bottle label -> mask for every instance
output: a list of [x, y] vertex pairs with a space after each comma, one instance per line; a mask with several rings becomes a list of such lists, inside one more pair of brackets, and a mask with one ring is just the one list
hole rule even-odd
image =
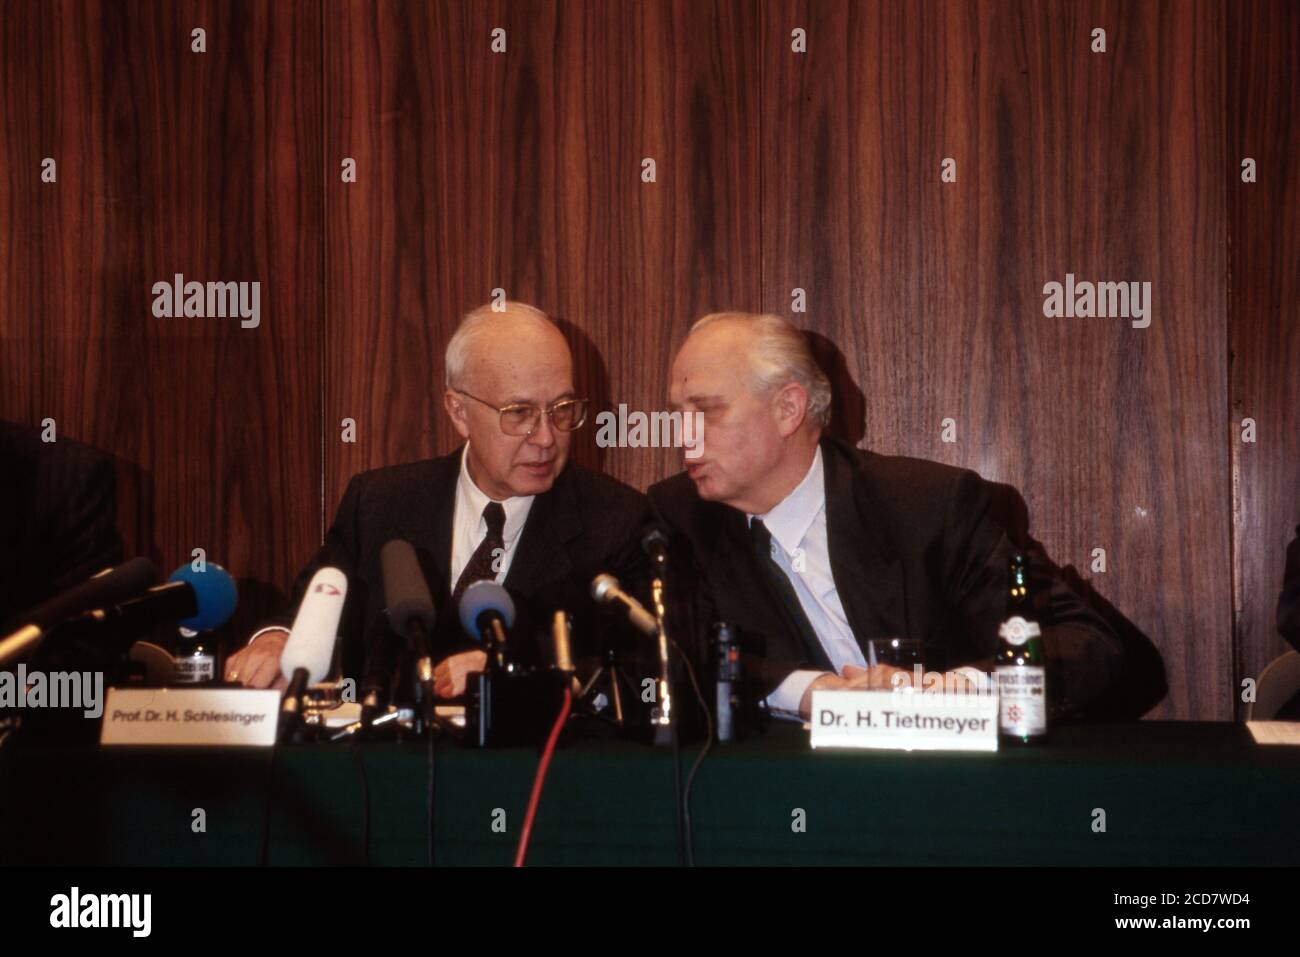
[[211, 655], [180, 656], [174, 660], [175, 670], [175, 681], [180, 684], [201, 683], [211, 682], [215, 680], [215, 656]]
[[1041, 636], [1041, 629], [1037, 622], [1029, 621], [1020, 616], [1013, 616], [1001, 624], [998, 635], [1013, 646], [1022, 645], [1031, 638]]
[[1045, 734], [1047, 729], [1046, 686], [1044, 667], [1039, 666], [1014, 666], [997, 668], [1000, 703], [999, 727], [1002, 734], [1019, 737]]

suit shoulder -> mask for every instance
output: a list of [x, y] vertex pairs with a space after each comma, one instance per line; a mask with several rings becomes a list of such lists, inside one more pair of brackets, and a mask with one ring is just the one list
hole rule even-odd
[[910, 456], [886, 454], [844, 446], [838, 449], [838, 453], [850, 459], [854, 472], [864, 479], [876, 495], [886, 502], [901, 504], [944, 504], [962, 481], [983, 483], [983, 479], [975, 472], [967, 468]]
[[677, 474], [653, 484], [648, 491], [648, 497], [656, 509], [666, 516], [681, 513], [692, 508], [699, 500], [695, 484], [686, 471]]
[[370, 494], [375, 492], [398, 493], [428, 489], [431, 483], [448, 476], [455, 476], [459, 467], [458, 452], [448, 456], [380, 467], [356, 473], [349, 482], [359, 493]]
[[655, 516], [675, 532], [689, 539], [709, 539], [715, 537], [722, 525], [734, 510], [720, 502], [702, 500], [693, 479], [684, 471], [651, 485], [648, 494]]
[[612, 509], [621, 512], [635, 512], [639, 515], [648, 507], [645, 494], [626, 484], [608, 475], [571, 462], [566, 470], [582, 504], [604, 510]]

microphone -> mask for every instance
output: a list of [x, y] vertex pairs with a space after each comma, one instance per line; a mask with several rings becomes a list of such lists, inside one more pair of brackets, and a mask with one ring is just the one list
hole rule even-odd
[[431, 634], [435, 621], [435, 613], [431, 595], [413, 546], [406, 540], [392, 539], [382, 547], [380, 556], [386, 612], [392, 630], [405, 640], [416, 657], [416, 703], [431, 709], [434, 696]]
[[430, 592], [413, 547], [409, 542], [401, 539], [394, 539], [386, 543], [381, 550], [381, 565], [386, 611], [392, 629], [412, 643], [417, 654], [423, 657], [429, 656], [428, 641], [435, 622], [435, 612]]
[[513, 625], [516, 613], [514, 603], [508, 591], [501, 584], [485, 579], [470, 584], [465, 590], [458, 605], [459, 620], [467, 634], [483, 642], [489, 651], [489, 657], [496, 656], [499, 664], [504, 664], [504, 654], [506, 646], [506, 631]]
[[290, 681], [281, 705], [279, 730], [281, 735], [299, 715], [302, 698], [308, 685], [320, 683], [329, 673], [348, 586], [346, 575], [339, 569], [327, 566], [317, 571], [310, 581], [298, 610], [280, 659], [280, 670]]
[[376, 617], [369, 626], [366, 635], [366, 655], [364, 673], [360, 688], [363, 726], [368, 728], [376, 716], [386, 711], [392, 698], [392, 680], [397, 658], [393, 645], [395, 641], [390, 630], [382, 617]]
[[298, 669], [306, 670], [309, 684], [318, 684], [328, 676], [333, 660], [333, 654], [348, 587], [347, 576], [335, 567], [323, 567], [312, 577], [294, 620], [280, 660], [281, 673], [290, 678]]
[[237, 605], [237, 589], [233, 578], [219, 565], [207, 563], [204, 572], [193, 572], [189, 564], [179, 568], [166, 583], [149, 588], [141, 596], [106, 607], [93, 609], [67, 622], [64, 627], [75, 635], [109, 631], [111, 643], [122, 643], [123, 651], [143, 632], [163, 622], [190, 622], [204, 630], [215, 629], [230, 619]]
[[238, 602], [237, 587], [234, 580], [224, 568], [213, 563], [206, 563], [204, 571], [196, 573], [188, 563], [177, 569], [166, 583], [149, 588], [144, 595], [109, 608], [97, 609], [84, 616], [97, 625], [110, 625], [124, 632], [144, 630], [163, 622], [174, 622], [193, 631], [211, 631], [226, 623], [232, 617]]
[[659, 632], [658, 621], [635, 598], [623, 591], [617, 579], [611, 575], [603, 573], [596, 576], [592, 583], [591, 594], [598, 604], [614, 607], [629, 620], [632, 625], [648, 637], [655, 638]]
[[661, 528], [652, 525], [646, 530], [641, 540], [642, 549], [651, 559], [655, 566], [659, 569], [666, 568], [668, 548], [668, 538]]
[[570, 631], [570, 627], [567, 613], [562, 609], [558, 609], [553, 613], [552, 626], [552, 635], [556, 669], [565, 672], [572, 674], [575, 670], [572, 658]]
[[211, 631], [225, 624], [233, 615], [238, 603], [238, 593], [235, 581], [223, 567], [207, 562], [204, 571], [198, 572], [189, 564], [182, 565], [169, 576], [169, 584], [149, 591], [153, 593], [181, 585], [190, 587], [194, 600], [194, 610], [189, 616], [178, 621], [179, 626], [194, 632], [204, 632]]
[[69, 619], [90, 609], [115, 604], [138, 594], [147, 588], [156, 578], [155, 566], [146, 558], [140, 557], [103, 572], [22, 614], [15, 621], [21, 627], [0, 641], [0, 666], [20, 656], [39, 643], [46, 634]]

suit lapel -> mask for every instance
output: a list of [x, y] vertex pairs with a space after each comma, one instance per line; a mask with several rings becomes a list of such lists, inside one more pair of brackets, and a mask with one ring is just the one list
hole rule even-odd
[[851, 628], [860, 643], [870, 638], [891, 635], [907, 635], [903, 567], [882, 532], [879, 521], [880, 507], [873, 499], [864, 477], [854, 466], [853, 451], [830, 440], [823, 440], [822, 445], [826, 491], [828, 549], [834, 581]]
[[429, 583], [440, 619], [445, 617], [450, 599], [449, 581], [454, 519], [461, 458], [463, 447], [436, 461], [429, 491], [429, 500], [433, 506], [419, 519], [424, 527], [417, 540], [429, 542], [429, 549], [418, 549], [418, 556], [426, 579]]
[[736, 508], [715, 503], [705, 503], [712, 529], [708, 533], [716, 536], [721, 546], [717, 551], [712, 572], [717, 578], [723, 591], [731, 595], [744, 596], [743, 621], [758, 631], [772, 633], [778, 630], [792, 649], [804, 649], [804, 640], [796, 628], [780, 598], [769, 583], [768, 572], [761, 567], [754, 550], [746, 514]]
[[512, 560], [504, 584], [511, 589], [535, 590], [537, 582], [567, 578], [574, 570], [566, 544], [581, 535], [583, 525], [572, 474], [572, 466], [568, 466], [557, 478], [551, 489], [535, 498], [526, 520], [517, 551]]

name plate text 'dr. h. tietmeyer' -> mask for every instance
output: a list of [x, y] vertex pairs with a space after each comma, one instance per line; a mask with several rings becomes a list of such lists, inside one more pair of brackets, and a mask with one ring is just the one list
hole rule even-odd
[[101, 732], [101, 745], [256, 746], [267, 747], [275, 743], [281, 692], [273, 690], [233, 689], [115, 689], [109, 689]]
[[811, 696], [811, 745], [815, 748], [842, 748], [931, 750], [997, 751], [998, 696], [994, 694], [976, 694], [851, 690], [815, 690]]

